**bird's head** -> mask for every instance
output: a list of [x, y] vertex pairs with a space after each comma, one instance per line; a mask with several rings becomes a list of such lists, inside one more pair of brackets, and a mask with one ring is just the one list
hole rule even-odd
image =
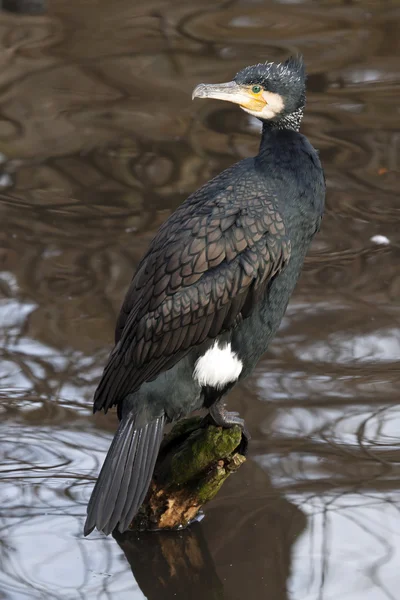
[[193, 91], [192, 98], [211, 98], [229, 101], [240, 105], [243, 110], [264, 122], [270, 121], [278, 127], [295, 129], [299, 128], [305, 104], [305, 89], [306, 77], [304, 64], [302, 56], [289, 57], [284, 63], [268, 63], [249, 66], [239, 71], [232, 82], [217, 84], [199, 84]]

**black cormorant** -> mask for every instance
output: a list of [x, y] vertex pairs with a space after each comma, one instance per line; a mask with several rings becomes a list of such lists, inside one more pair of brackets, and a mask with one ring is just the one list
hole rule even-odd
[[248, 439], [243, 420], [224, 409], [224, 395], [239, 381], [248, 376], [268, 346], [280, 323], [302, 268], [304, 259], [314, 235], [319, 229], [324, 207], [325, 181], [318, 154], [299, 130], [305, 104], [305, 71], [302, 57], [292, 57], [281, 64], [269, 63], [246, 67], [237, 74], [232, 82], [221, 84], [200, 84], [194, 89], [193, 98], [215, 98], [239, 104], [242, 109], [261, 120], [263, 125], [259, 153], [230, 167], [192, 194], [162, 225], [137, 269], [129, 288], [116, 325], [115, 344], [94, 397], [94, 411], [117, 405], [120, 422], [88, 505], [85, 536], [95, 528], [108, 534], [115, 528], [126, 530], [144, 499], [150, 483], [165, 424], [203, 407], [207, 408], [214, 422], [223, 428], [239, 423]]

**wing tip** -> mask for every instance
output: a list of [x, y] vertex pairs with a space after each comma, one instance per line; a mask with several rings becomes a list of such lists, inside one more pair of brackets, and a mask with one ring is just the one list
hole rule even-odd
[[[122, 533], [126, 531], [144, 500], [150, 484], [162, 437], [165, 416], [161, 415], [142, 427], [135, 429], [133, 417], [128, 423], [121, 422], [118, 440], [111, 445], [88, 505], [87, 516], [83, 532], [86, 538], [95, 528], [107, 535], [116, 529]], [[113, 468], [114, 472], [110, 471], [113, 458], [119, 458]], [[143, 432], [134, 443], [135, 432]], [[117, 493], [114, 486], [118, 486]], [[127, 436], [131, 438], [128, 443]]]

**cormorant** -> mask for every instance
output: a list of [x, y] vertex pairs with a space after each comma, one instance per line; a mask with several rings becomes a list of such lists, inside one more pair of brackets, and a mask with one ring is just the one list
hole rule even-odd
[[231, 166], [191, 195], [162, 225], [137, 269], [129, 288], [116, 325], [115, 343], [94, 397], [94, 412], [117, 404], [120, 423], [89, 501], [84, 534], [88, 534], [95, 528], [108, 534], [118, 526], [119, 532], [126, 530], [144, 499], [150, 483], [165, 424], [203, 407], [207, 408], [214, 422], [223, 428], [239, 424], [248, 440], [243, 420], [224, 409], [224, 395], [239, 381], [248, 376], [268, 346], [278, 328], [302, 268], [304, 259], [314, 235], [319, 229], [324, 207], [325, 180], [318, 154], [299, 130], [305, 104], [305, 69], [302, 57], [291, 57], [282, 63], [259, 64], [242, 69], [231, 82], [222, 84], [200, 84], [193, 91], [193, 98], [214, 98], [235, 103], [262, 122], [262, 137], [258, 154]]

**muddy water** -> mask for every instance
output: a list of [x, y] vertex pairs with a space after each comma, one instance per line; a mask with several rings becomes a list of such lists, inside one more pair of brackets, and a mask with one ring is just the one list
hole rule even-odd
[[[141, 599], [389, 600], [399, 599], [400, 521], [400, 412], [398, 406], [400, 375], [400, 281], [399, 184], [396, 173], [400, 160], [398, 3], [380, 0], [299, 2], [118, 0], [53, 1], [42, 11], [37, 0], [32, 14], [0, 13], [0, 204], [1, 462], [0, 521], [1, 597], [8, 600]], [[182, 535], [106, 538], [99, 534], [82, 538], [86, 502], [116, 425], [115, 416], [90, 415], [92, 394], [110, 348], [116, 315], [134, 267], [158, 226], [188, 194], [231, 163], [256, 152], [259, 126], [236, 108], [221, 103], [191, 102], [191, 89], [200, 81], [226, 81], [242, 66], [264, 60], [280, 59], [299, 48], [305, 55], [310, 76], [307, 112], [303, 130], [321, 153], [329, 185], [326, 217], [278, 336], [252, 377], [230, 395], [230, 406], [243, 414], [253, 435], [250, 459], [206, 511], [206, 519]]]

